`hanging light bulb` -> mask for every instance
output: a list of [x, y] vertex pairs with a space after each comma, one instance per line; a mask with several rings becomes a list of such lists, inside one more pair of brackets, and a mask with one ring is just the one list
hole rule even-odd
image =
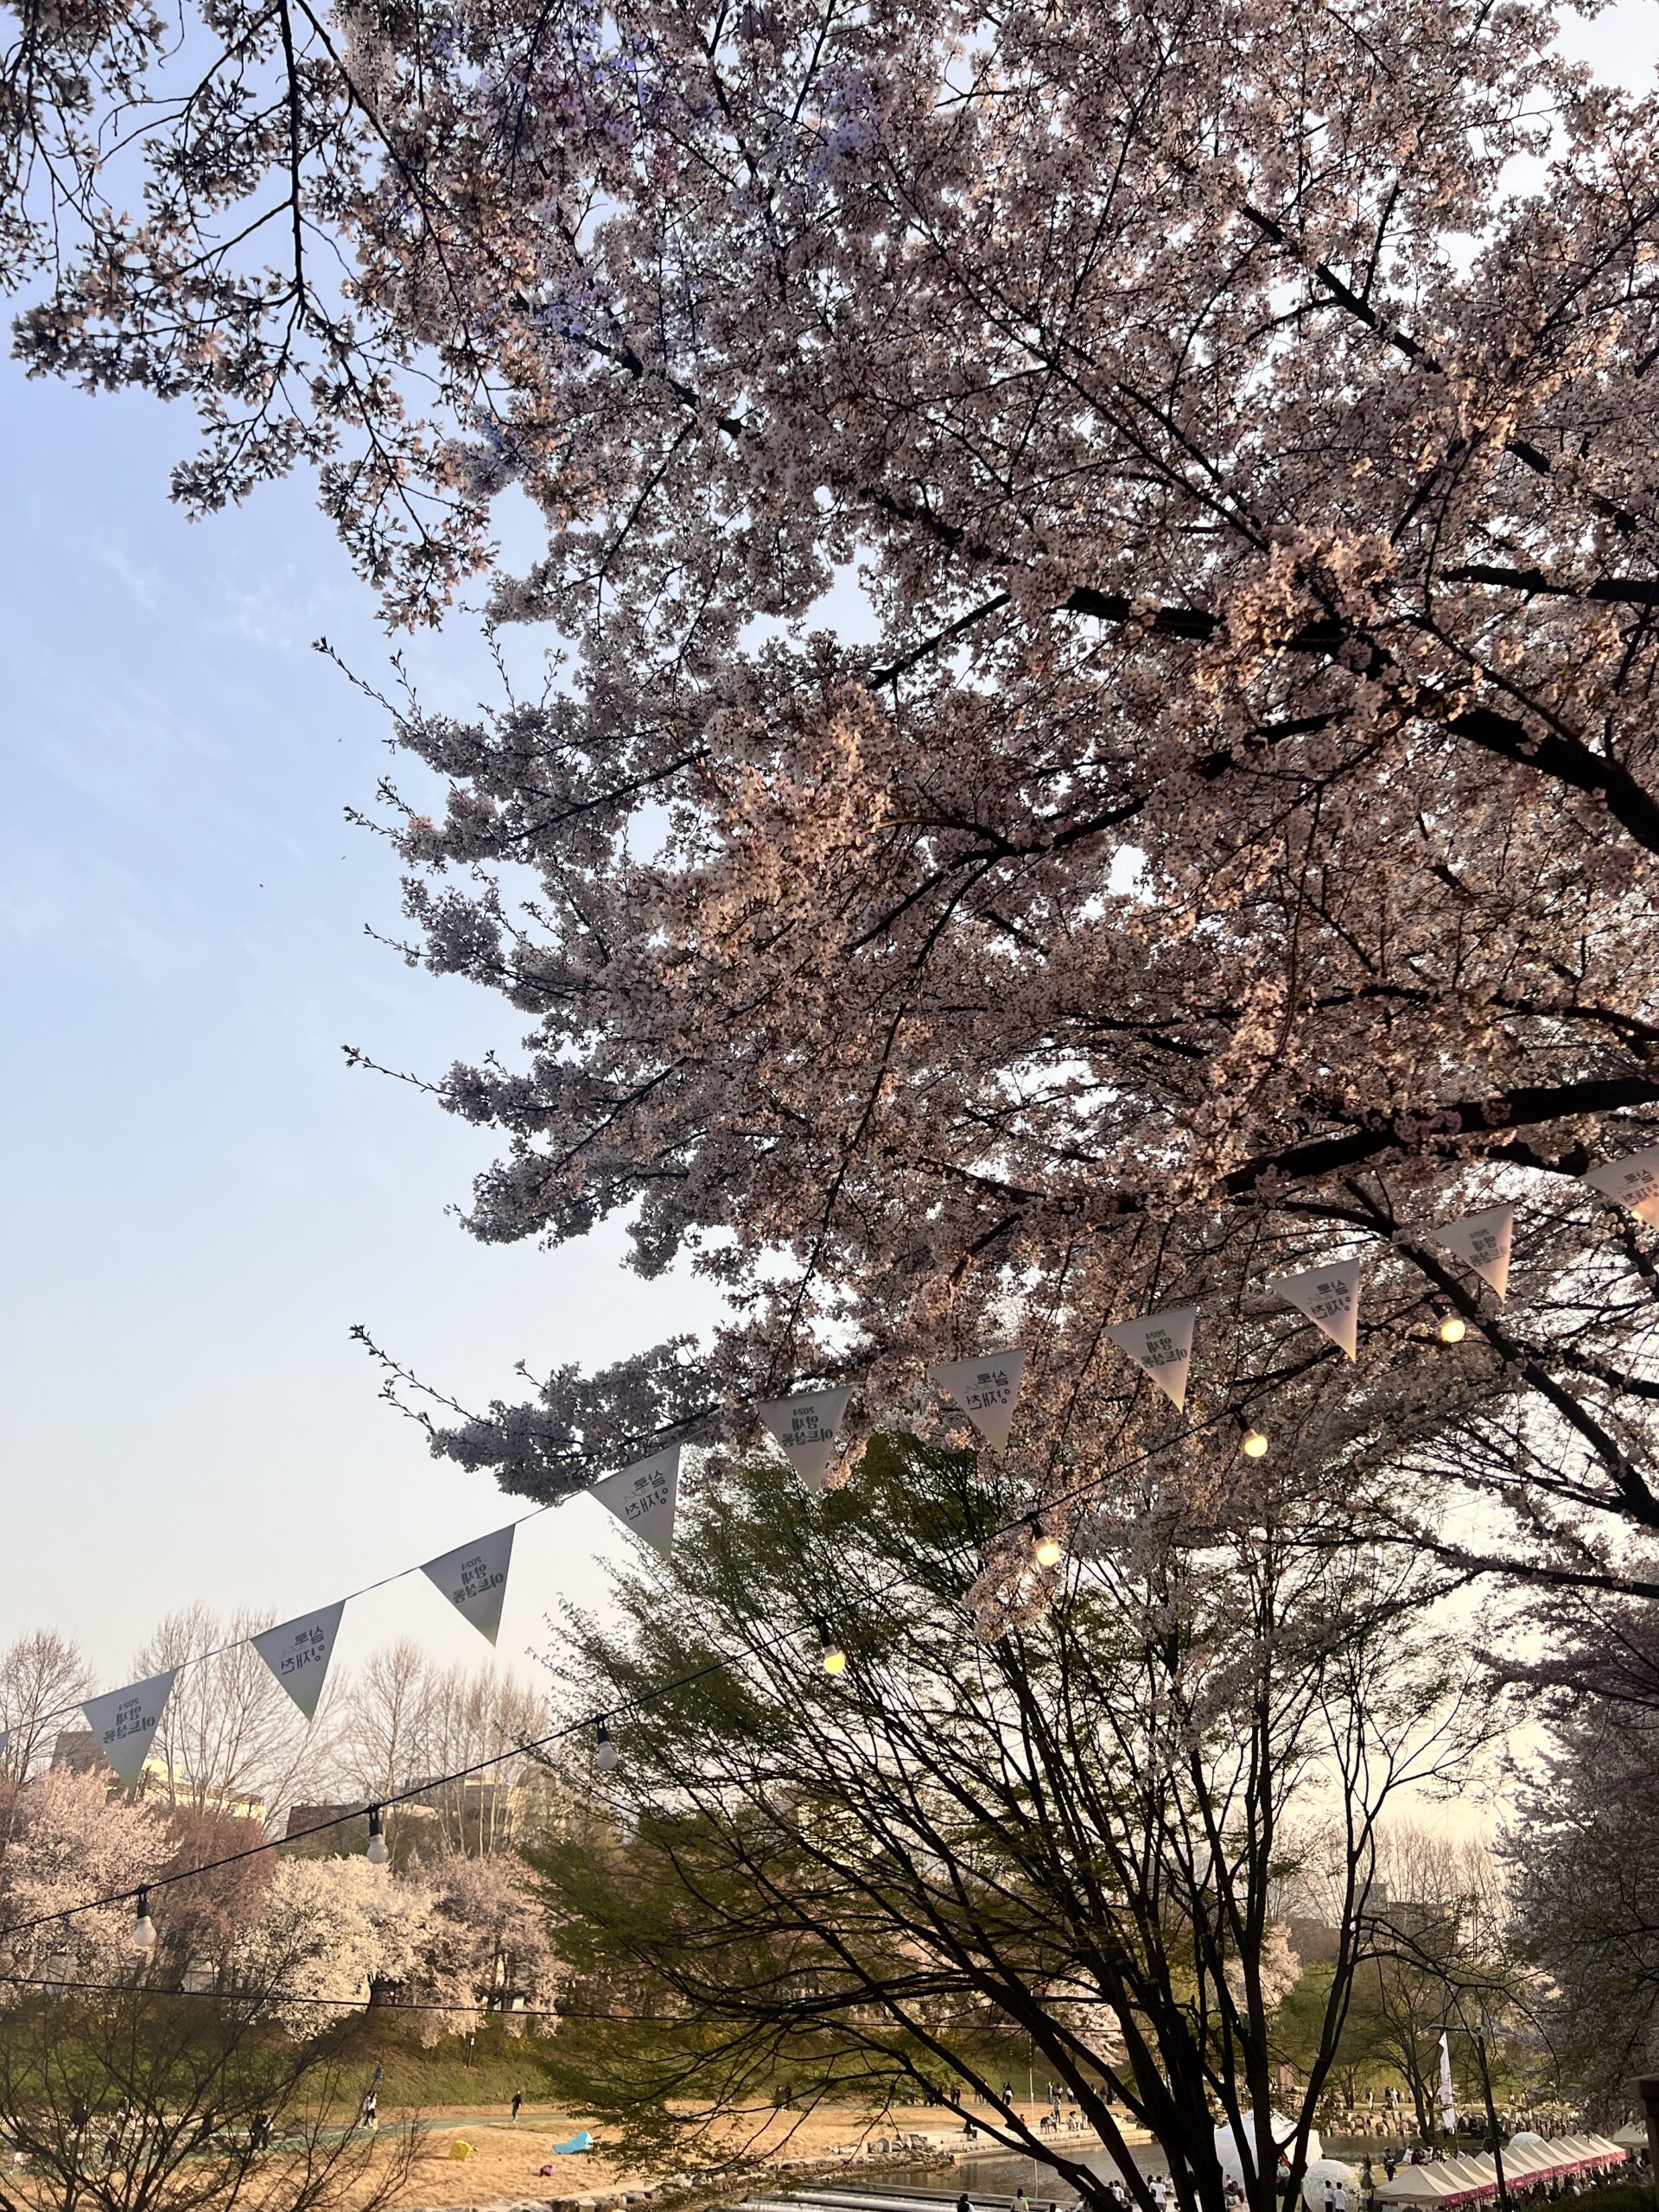
[[157, 1940], [156, 1927], [149, 1914], [148, 1891], [142, 1888], [137, 1894], [135, 1919], [131, 1939], [132, 1948], [136, 1952], [147, 1955], [154, 1950]]
[[1438, 1334], [1441, 1342], [1450, 1344], [1462, 1341], [1466, 1332], [1466, 1325], [1463, 1317], [1450, 1313], [1440, 1320]]
[[1046, 1568], [1058, 1565], [1063, 1555], [1063, 1548], [1058, 1539], [1052, 1534], [1039, 1530], [1036, 1535], [1033, 1548], [1033, 1557], [1038, 1567]]
[[594, 1759], [594, 1767], [601, 1771], [609, 1771], [616, 1767], [619, 1755], [615, 1745], [609, 1734], [607, 1719], [600, 1718], [596, 1724], [596, 1736]]
[[1268, 1440], [1266, 1435], [1253, 1427], [1248, 1427], [1242, 1436], [1240, 1449], [1243, 1456], [1255, 1460], [1265, 1455], [1268, 1448]]
[[387, 1864], [389, 1853], [384, 1833], [381, 1809], [377, 1806], [369, 1809], [369, 1836], [365, 1854], [370, 1863], [378, 1866]]
[[839, 1676], [847, 1666], [847, 1656], [843, 1648], [831, 1637], [827, 1624], [820, 1618], [816, 1624], [819, 1653], [819, 1663], [827, 1675]]

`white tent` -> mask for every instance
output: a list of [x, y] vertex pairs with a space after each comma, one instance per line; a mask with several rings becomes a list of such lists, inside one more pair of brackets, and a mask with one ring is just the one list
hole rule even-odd
[[[1243, 2182], [1243, 2145], [1249, 2143], [1258, 2172], [1263, 2165], [1274, 2171], [1279, 2164], [1278, 2150], [1294, 2139], [1295, 2124], [1278, 2113], [1268, 2112], [1265, 2128], [1249, 2110], [1240, 2115], [1241, 2136], [1229, 2121], [1215, 2129], [1215, 2150], [1224, 2177]], [[1323, 2146], [1317, 2131], [1310, 2131], [1306, 2154], [1310, 2165], [1323, 2158]]]
[[1447, 2160], [1402, 2165], [1391, 2180], [1383, 2182], [1374, 2193], [1379, 2201], [1395, 2204], [1429, 2206], [1468, 2202], [1484, 2193], [1495, 2192], [1495, 2177], [1489, 2176], [1485, 2191], [1471, 2188], [1462, 2171], [1468, 2161]]
[[[1497, 2171], [1493, 2158], [1484, 2153], [1402, 2166], [1392, 2181], [1383, 2183], [1375, 2193], [1380, 2201], [1407, 2206], [1460, 2206], [1481, 2203], [1497, 2196]], [[1606, 2170], [1624, 2163], [1627, 2154], [1619, 2145], [1602, 2137], [1574, 2137], [1548, 2142], [1535, 2135], [1521, 2134], [1503, 2147], [1505, 2187], [1523, 2192], [1554, 2177]]]

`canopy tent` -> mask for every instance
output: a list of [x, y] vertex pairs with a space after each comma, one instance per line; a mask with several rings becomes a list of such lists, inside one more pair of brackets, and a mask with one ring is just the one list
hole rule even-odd
[[[1628, 2152], [1617, 2143], [1596, 2135], [1548, 2140], [1521, 2136], [1503, 2148], [1505, 2189], [1522, 2193], [1540, 2185], [1580, 2174], [1605, 2171], [1625, 2163]], [[1485, 2202], [1497, 2196], [1497, 2171], [1493, 2158], [1484, 2153], [1404, 2166], [1374, 2192], [1379, 2201], [1405, 2206], [1465, 2206]]]
[[1630, 2152], [1645, 2152], [1649, 2145], [1645, 2122], [1639, 2120], [1631, 2120], [1618, 2130], [1611, 2139], [1613, 2143]]
[[[1495, 2177], [1490, 2172], [1490, 2162], [1457, 2159], [1402, 2166], [1392, 2180], [1382, 2183], [1374, 2193], [1378, 2199], [1388, 2202], [1411, 2205], [1452, 2205], [1477, 2201], [1482, 2194], [1495, 2193]], [[1483, 2162], [1489, 2167], [1485, 2190], [1471, 2184], [1464, 2169]]]

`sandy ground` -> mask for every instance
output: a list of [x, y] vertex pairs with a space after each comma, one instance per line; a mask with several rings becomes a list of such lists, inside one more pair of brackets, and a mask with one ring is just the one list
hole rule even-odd
[[[515, 2124], [504, 2113], [484, 2120], [448, 2121], [441, 2112], [427, 2114], [418, 2159], [398, 2206], [442, 2208], [448, 2212], [508, 2201], [572, 2197], [612, 2189], [645, 2188], [653, 2177], [623, 2170], [604, 2156], [602, 2133], [595, 2152], [556, 2158], [550, 2146], [575, 2133], [582, 2122], [565, 2113], [527, 2105]], [[944, 2135], [959, 2124], [942, 2108], [906, 2107], [883, 2119], [849, 2107], [824, 2107], [812, 2113], [756, 2111], [734, 2127], [734, 2143], [753, 2140], [753, 2149], [773, 2160], [826, 2159], [843, 2148], [899, 2132]], [[451, 2146], [458, 2141], [472, 2145], [470, 2156], [455, 2159]], [[1033, 2127], [1043, 2107], [1023, 2107]], [[544, 2178], [538, 2171], [543, 2164], [553, 2164], [556, 2172]], [[941, 2189], [949, 2184], [949, 2170], [942, 2168]]]

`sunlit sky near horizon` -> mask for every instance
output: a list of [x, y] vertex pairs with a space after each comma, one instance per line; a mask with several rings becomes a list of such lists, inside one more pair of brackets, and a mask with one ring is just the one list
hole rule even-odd
[[[344, 1044], [425, 1075], [518, 1033], [512, 1014], [464, 983], [411, 970], [364, 929], [399, 934], [398, 872], [384, 840], [344, 822], [347, 806], [371, 812], [379, 775], [416, 788], [419, 772], [386, 753], [385, 716], [312, 648], [324, 632], [355, 669], [384, 682], [391, 648], [304, 485], [277, 486], [233, 513], [194, 526], [166, 502], [167, 471], [190, 424], [137, 396], [96, 401], [7, 370], [3, 388], [13, 486], [1, 613], [10, 693], [10, 804], [0, 833], [0, 952], [12, 1077], [5, 1087], [4, 1460], [10, 1573], [0, 1637], [42, 1623], [76, 1636], [112, 1684], [158, 1615], [193, 1599], [297, 1612], [497, 1525], [520, 1510], [487, 1479], [431, 1459], [420, 1430], [378, 1400], [377, 1370], [348, 1334], [360, 1320], [391, 1352], [469, 1406], [522, 1392], [513, 1363], [601, 1363], [712, 1309], [695, 1284], [645, 1284], [621, 1272], [620, 1230], [559, 1255], [477, 1245], [452, 1217], [490, 1147], [410, 1086], [346, 1067]], [[593, 1561], [632, 1542], [597, 1506], [577, 1502], [522, 1531], [500, 1648], [521, 1656], [549, 1607], [598, 1588]], [[442, 1656], [479, 1660], [487, 1649], [421, 1579], [354, 1607], [341, 1659], [408, 1630]], [[475, 626], [459, 618], [445, 634], [397, 641], [427, 697], [463, 712], [494, 689]]]
[[[345, 823], [346, 808], [372, 811], [377, 778], [416, 779], [385, 751], [384, 716], [311, 648], [323, 632], [366, 677], [385, 681], [390, 647], [304, 481], [272, 486], [232, 513], [193, 525], [166, 501], [167, 472], [192, 435], [187, 417], [137, 396], [92, 398], [0, 368], [9, 495], [0, 620], [7, 685], [8, 805], [0, 829], [0, 981], [9, 1051], [2, 1095], [4, 1390], [0, 1415], [9, 1567], [0, 1637], [50, 1624], [79, 1640], [107, 1686], [125, 1680], [134, 1649], [163, 1611], [194, 1600], [296, 1613], [476, 1535], [523, 1510], [488, 1479], [430, 1458], [419, 1429], [384, 1404], [353, 1324], [469, 1406], [522, 1393], [514, 1364], [601, 1363], [713, 1313], [708, 1293], [683, 1279], [646, 1284], [622, 1270], [620, 1228], [559, 1254], [474, 1244], [452, 1217], [491, 1146], [410, 1087], [346, 1067], [342, 1046], [427, 1075], [518, 1033], [512, 1011], [462, 983], [410, 970], [364, 929], [398, 933], [397, 870], [382, 840]], [[599, 1565], [632, 1541], [591, 1502], [575, 1501], [524, 1530], [500, 1643], [509, 1658], [546, 1639], [541, 1616], [601, 1588]], [[480, 1659], [486, 1649], [419, 1578], [369, 1598], [349, 1616], [342, 1661], [407, 1631], [443, 1658]], [[493, 689], [475, 625], [462, 618], [399, 644], [424, 695], [461, 712]], [[1624, 0], [1564, 41], [1627, 84], [1649, 82], [1659, 52], [1659, 7]]]

